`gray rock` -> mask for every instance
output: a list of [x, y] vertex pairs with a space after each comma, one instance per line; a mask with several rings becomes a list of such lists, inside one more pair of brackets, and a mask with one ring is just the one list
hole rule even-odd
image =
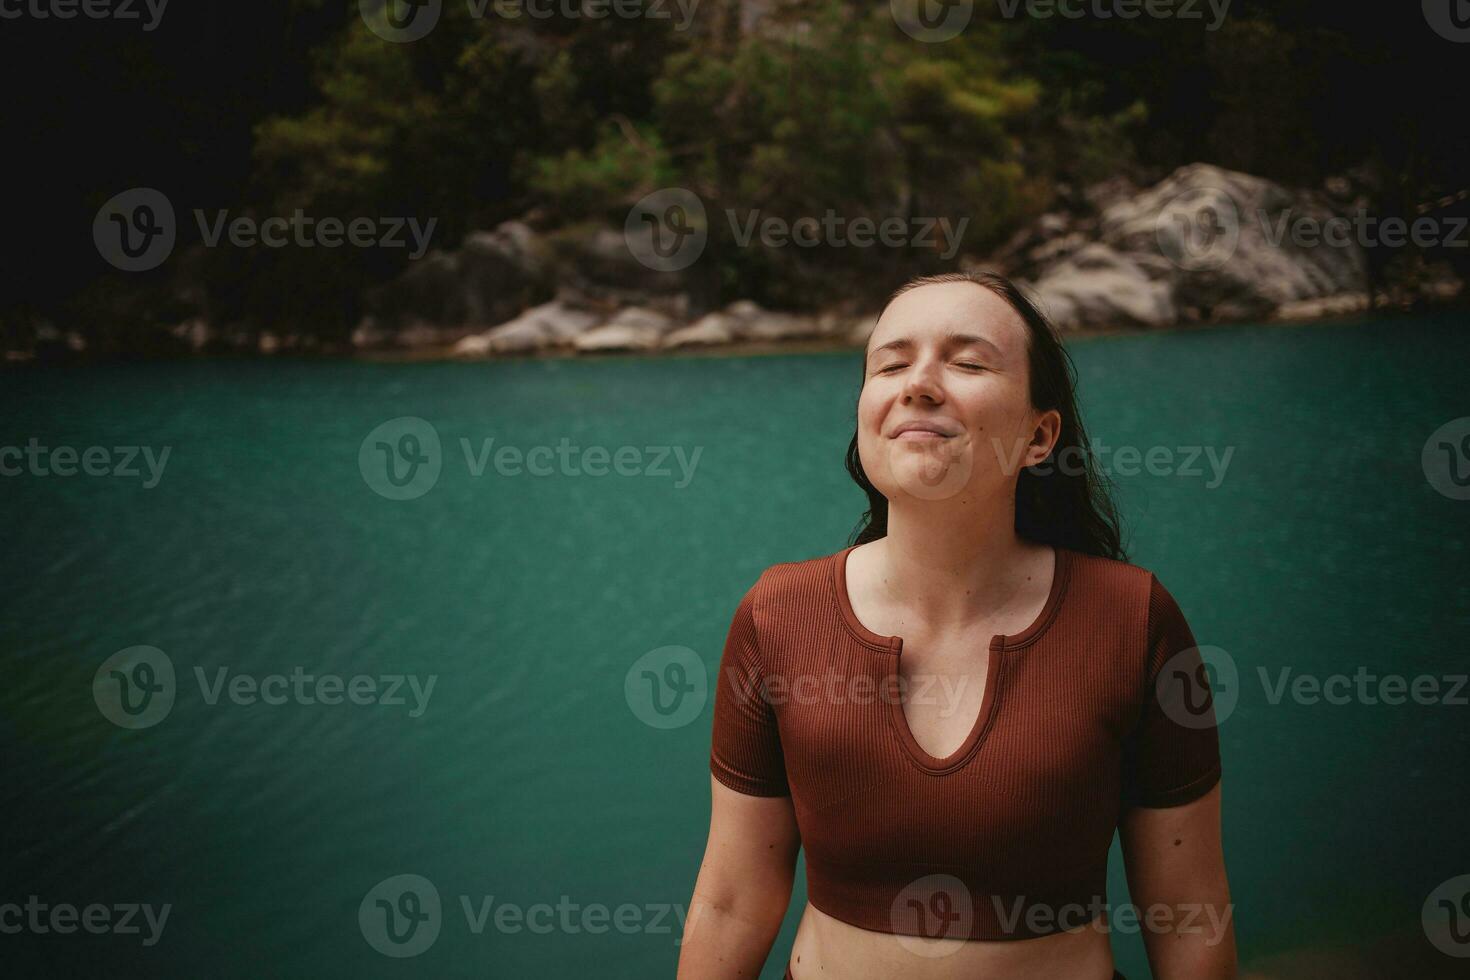
[[677, 322], [667, 315], [643, 307], [633, 307], [622, 310], [604, 324], [577, 335], [572, 341], [574, 348], [585, 352], [609, 350], [651, 350], [661, 346], [664, 337], [677, 327]]
[[811, 316], [787, 313], [769, 312], [743, 324], [740, 333], [740, 339], [758, 341], [779, 341], [808, 338], [821, 336], [823, 332], [817, 318]]
[[517, 353], [567, 344], [580, 334], [596, 326], [602, 319], [600, 314], [573, 306], [563, 300], [554, 300], [527, 310], [518, 317], [481, 333], [468, 336], [456, 342], [451, 352], [460, 357], [477, 357], [506, 353]]
[[553, 267], [551, 249], [527, 224], [510, 220], [489, 231], [473, 232], [456, 251], [435, 249], [410, 264], [398, 278], [369, 290], [364, 300], [371, 318], [384, 330], [396, 332], [415, 322], [444, 328], [505, 321], [533, 302], [550, 295]]
[[[1097, 200], [1113, 199], [1091, 227], [1069, 230], [1047, 241], [1042, 228], [1017, 235], [1013, 249], [1039, 270], [1029, 288], [1062, 329], [1115, 325], [1165, 326], [1182, 320], [1268, 318], [1284, 305], [1367, 291], [1365, 255], [1355, 240], [1340, 245], [1297, 238], [1289, 229], [1322, 226], [1336, 215], [1324, 195], [1291, 191], [1264, 179], [1199, 163], [1181, 168], [1154, 187], [1120, 198], [1121, 185], [1094, 194]], [[1066, 229], [1065, 223], [1049, 222], [1046, 227]]]
[[750, 300], [739, 300], [731, 303], [717, 315], [721, 316], [720, 324], [735, 340], [756, 341], [778, 341], [813, 337], [835, 332], [838, 322], [830, 317], [825, 319], [806, 315], [771, 311]]
[[[589, 227], [584, 225], [559, 230], [550, 236], [557, 263], [556, 279], [584, 294], [623, 305], [651, 305], [655, 297], [667, 297], [670, 302], [679, 302], [677, 296], [688, 293], [692, 268], [668, 271], [649, 267], [637, 259], [623, 230], [603, 226]], [[652, 228], [645, 227], [632, 232], [651, 242]]]
[[1071, 330], [1090, 325], [1103, 324], [1161, 327], [1175, 323], [1177, 313], [1167, 280], [1152, 278], [1140, 262], [1101, 243], [1092, 243], [1053, 266], [1044, 279], [1033, 288], [1033, 296], [1059, 330]]
[[662, 346], [669, 348], [726, 344], [735, 340], [736, 334], [730, 317], [722, 312], [714, 312], [704, 316], [693, 324], [677, 329], [664, 336]]
[[1291, 320], [1304, 319], [1308, 320], [1329, 316], [1337, 316], [1368, 311], [1372, 305], [1369, 293], [1342, 293], [1333, 296], [1287, 302], [1278, 307], [1275, 314], [1278, 319]]

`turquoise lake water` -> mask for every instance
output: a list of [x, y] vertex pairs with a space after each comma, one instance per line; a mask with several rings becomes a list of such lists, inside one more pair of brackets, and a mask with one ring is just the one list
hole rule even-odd
[[[737, 600], [768, 564], [828, 554], [845, 546], [865, 502], [842, 468], [861, 374], [859, 353], [445, 364], [254, 361], [9, 369], [0, 374], [0, 446], [104, 447], [113, 470], [129, 445], [170, 452], [152, 487], [141, 451], [136, 476], [41, 475], [30, 468], [0, 479], [6, 578], [0, 634], [5, 853], [0, 902], [170, 906], [155, 944], [140, 912], [138, 934], [0, 935], [0, 957], [30, 966], [11, 975], [212, 976], [672, 977], [680, 928], [708, 830], [710, 704], [677, 727], [657, 727], [624, 689], [638, 658], [665, 646], [688, 647], [712, 673]], [[1116, 474], [1133, 561], [1155, 571], [1179, 601], [1200, 641], [1227, 651], [1240, 672], [1235, 707], [1221, 725], [1227, 854], [1243, 961], [1301, 950], [1400, 942], [1427, 948], [1420, 912], [1435, 886], [1470, 869], [1465, 823], [1470, 707], [1273, 702], [1257, 673], [1463, 676], [1470, 614], [1470, 504], [1437, 492], [1420, 461], [1431, 432], [1470, 413], [1470, 319], [1443, 316], [1310, 327], [1228, 328], [1086, 340], [1073, 345], [1089, 429], [1106, 446], [1167, 447], [1177, 470], [1194, 446], [1233, 452], [1218, 482], [1202, 454], [1189, 472]], [[109, 656], [140, 645], [160, 651], [176, 674], [171, 708], [149, 728], [121, 728], [105, 712]], [[441, 898], [437, 937], [413, 959], [383, 956], [369, 937], [382, 881], [422, 875]], [[488, 438], [500, 447], [629, 447], [622, 475], [472, 469]], [[398, 417], [423, 418], [441, 442], [438, 477], [415, 499], [368, 476], [378, 442], [428, 458], [430, 447], [400, 424], [362, 450], [369, 433]], [[359, 704], [232, 698], [232, 682], [284, 692], [296, 672], [358, 681]], [[802, 879], [764, 977], [780, 978], [804, 896]], [[1120, 969], [1147, 976], [1137, 935], [1114, 936]], [[408, 680], [387, 698], [394, 675], [435, 684], [417, 706]], [[1127, 896], [1115, 847], [1111, 898]], [[129, 660], [118, 675], [160, 684]], [[394, 914], [431, 912], [390, 900]]]

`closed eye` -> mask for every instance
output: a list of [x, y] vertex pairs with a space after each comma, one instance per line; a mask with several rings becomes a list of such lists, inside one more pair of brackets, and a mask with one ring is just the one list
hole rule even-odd
[[973, 362], [956, 362], [957, 366], [982, 370], [985, 370], [985, 365]]

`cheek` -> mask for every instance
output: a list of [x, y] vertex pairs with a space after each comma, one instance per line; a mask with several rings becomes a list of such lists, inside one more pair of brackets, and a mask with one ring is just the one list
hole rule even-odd
[[867, 385], [860, 394], [857, 407], [857, 419], [860, 438], [873, 435], [880, 431], [887, 408], [884, 394]]
[[965, 414], [976, 430], [986, 435], [1011, 435], [1025, 423], [1027, 408], [1024, 398], [1017, 398], [1008, 386], [989, 384], [978, 387], [967, 396], [964, 405]]

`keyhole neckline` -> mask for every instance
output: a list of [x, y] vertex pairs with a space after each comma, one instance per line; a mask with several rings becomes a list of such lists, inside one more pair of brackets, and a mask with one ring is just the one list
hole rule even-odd
[[[994, 634], [989, 643], [986, 682], [980, 709], [966, 738], [952, 753], [942, 758], [931, 755], [916, 740], [905, 716], [901, 697], [886, 698], [892, 728], [913, 761], [923, 770], [936, 776], [958, 769], [973, 755], [992, 726], [1003, 681], [1004, 661], [1000, 654], [1028, 646], [1041, 636], [1055, 618], [1065, 591], [1071, 565], [1069, 549], [1054, 547], [1053, 571], [1047, 598], [1034, 620], [1017, 634]], [[831, 579], [836, 601], [845, 624], [853, 635], [865, 644], [885, 651], [895, 657], [891, 668], [897, 673], [903, 642], [902, 636], [878, 634], [862, 623], [853, 610], [848, 591], [846, 573], [847, 558], [857, 545], [850, 545], [834, 555]]]

